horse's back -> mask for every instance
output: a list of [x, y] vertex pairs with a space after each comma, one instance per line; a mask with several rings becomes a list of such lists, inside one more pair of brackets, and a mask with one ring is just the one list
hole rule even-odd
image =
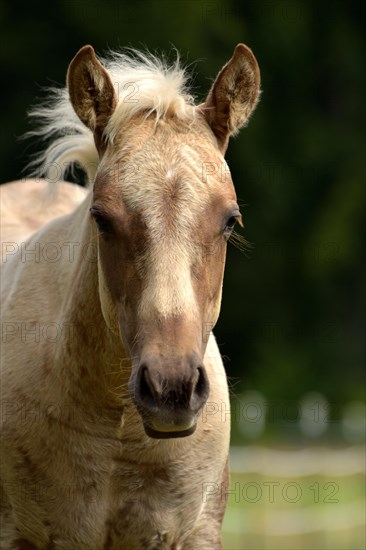
[[[24, 331], [54, 325], [60, 313], [60, 304], [63, 299], [60, 285], [50, 283], [56, 279], [65, 280], [71, 262], [62, 262], [48, 256], [47, 247], [59, 249], [62, 243], [72, 241], [67, 233], [68, 225], [64, 218], [73, 213], [87, 195], [87, 190], [77, 185], [66, 182], [58, 182], [52, 190], [46, 180], [25, 180], [12, 182], [0, 186], [1, 206], [1, 279], [0, 284], [2, 329], [1, 370], [4, 379], [4, 372], [13, 372], [14, 364], [23, 365], [26, 360], [33, 357], [33, 369], [28, 369], [29, 383], [33, 378], [36, 384], [35, 366], [37, 362], [34, 358], [46, 353], [45, 349], [50, 343], [48, 338], [40, 339], [35, 333], [33, 339], [24, 335]], [[16, 384], [26, 377], [24, 371], [19, 367], [9, 388], [16, 389]], [[27, 351], [23, 348], [26, 343]], [[66, 230], [60, 231], [63, 226]]]
[[82, 201], [87, 194], [87, 190], [78, 185], [67, 182], [58, 182], [52, 189], [45, 179], [30, 179], [11, 182], [0, 186], [1, 213], [0, 222], [1, 242], [4, 243], [2, 247], [2, 254], [7, 250], [6, 246], [20, 247], [21, 243], [41, 227], [56, 217], [72, 212]]

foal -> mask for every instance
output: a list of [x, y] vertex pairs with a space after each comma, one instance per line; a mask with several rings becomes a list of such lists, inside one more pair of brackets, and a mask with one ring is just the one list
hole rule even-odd
[[[221, 549], [220, 532], [225, 507], [230, 426], [216, 411], [229, 408], [227, 381], [220, 354], [211, 331], [219, 315], [227, 239], [241, 217], [229, 171], [223, 157], [230, 137], [246, 123], [259, 98], [259, 69], [250, 49], [239, 43], [230, 61], [220, 71], [204, 103], [195, 105], [185, 85], [185, 73], [177, 64], [170, 68], [153, 56], [117, 54], [101, 63], [90, 46], [83, 47], [69, 65], [66, 90], [57, 94], [54, 103], [35, 112], [43, 122], [38, 133], [53, 138], [41, 159], [45, 171], [78, 162], [87, 172], [93, 187], [76, 209], [45, 224], [17, 249], [6, 249], [2, 270], [2, 461], [1, 548], [8, 550], [205, 550]], [[35, 204], [24, 206], [24, 219], [31, 217]], [[8, 206], [7, 219], [13, 210]]]

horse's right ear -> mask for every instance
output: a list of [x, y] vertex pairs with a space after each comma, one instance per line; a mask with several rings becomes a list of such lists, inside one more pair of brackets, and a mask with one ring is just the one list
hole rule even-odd
[[93, 132], [96, 145], [99, 153], [103, 153], [106, 145], [104, 140], [103, 133], [110, 117], [115, 109], [117, 102], [116, 94], [110, 77], [106, 70], [98, 60], [92, 46], [88, 45], [81, 48], [69, 65], [67, 76], [67, 84], [71, 102], [76, 113], [82, 122]]
[[220, 150], [224, 154], [228, 144], [229, 137], [236, 134], [247, 122], [258, 102], [260, 94], [260, 73], [258, 64], [251, 50], [243, 44], [237, 44], [232, 57], [219, 73], [211, 89], [205, 102], [198, 107], [201, 111], [216, 137]]

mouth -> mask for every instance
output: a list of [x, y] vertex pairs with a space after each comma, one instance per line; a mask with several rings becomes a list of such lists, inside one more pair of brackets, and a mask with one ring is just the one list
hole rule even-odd
[[190, 428], [181, 430], [169, 431], [165, 431], [157, 430], [148, 425], [145, 422], [143, 425], [146, 434], [151, 438], [158, 439], [162, 439], [179, 438], [186, 437], [193, 434], [196, 429], [196, 424], [193, 424]]

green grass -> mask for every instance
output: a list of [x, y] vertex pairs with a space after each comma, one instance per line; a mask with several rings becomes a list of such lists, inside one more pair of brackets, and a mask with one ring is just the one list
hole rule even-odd
[[223, 528], [223, 546], [225, 550], [281, 549], [304, 550], [334, 550], [338, 549], [353, 550], [365, 548], [365, 478], [361, 471], [354, 474], [350, 466], [350, 475], [327, 475], [324, 471], [324, 463], [320, 467], [321, 475], [286, 475], [286, 462], [299, 458], [289, 450], [284, 456], [284, 467], [281, 474], [270, 475], [270, 464], [265, 467], [266, 475], [255, 473], [241, 474], [237, 471], [231, 475], [231, 488]]

